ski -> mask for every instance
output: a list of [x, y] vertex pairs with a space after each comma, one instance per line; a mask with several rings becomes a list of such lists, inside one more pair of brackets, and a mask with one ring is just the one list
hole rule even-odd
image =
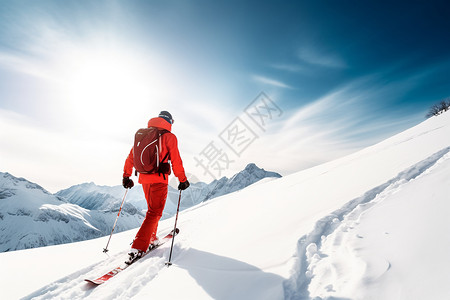
[[[122, 265], [115, 268], [110, 271], [102, 276], [96, 279], [86, 279], [84, 280], [88, 282], [95, 285], [99, 285], [104, 283], [131, 265], [132, 264], [129, 265], [124, 262]], [[174, 234], [174, 230], [171, 231], [171, 232], [161, 239], [160, 239], [158, 244], [149, 250], [138, 259], [141, 259], [159, 247], [172, 239]], [[176, 236], [179, 232], [179, 229], [177, 228], [176, 227], [175, 234]]]

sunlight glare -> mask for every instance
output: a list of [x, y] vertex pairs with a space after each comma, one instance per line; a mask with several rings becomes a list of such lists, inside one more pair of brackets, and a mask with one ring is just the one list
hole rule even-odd
[[121, 116], [128, 106], [145, 102], [151, 101], [151, 92], [158, 83], [158, 79], [147, 71], [143, 64], [127, 55], [108, 50], [103, 52], [97, 51], [91, 51], [70, 59], [66, 64], [66, 75], [63, 94], [64, 99], [71, 116], [77, 119], [84, 117], [84, 120], [89, 120], [90, 126], [105, 126], [105, 122], [110, 124], [109, 120], [117, 118]]

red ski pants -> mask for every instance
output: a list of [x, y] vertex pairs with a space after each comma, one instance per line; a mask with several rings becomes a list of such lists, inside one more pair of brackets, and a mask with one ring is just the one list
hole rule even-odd
[[146, 251], [151, 243], [153, 242], [156, 236], [157, 229], [159, 220], [160, 220], [166, 201], [168, 190], [168, 185], [165, 183], [153, 183], [149, 184], [142, 184], [143, 189], [147, 202], [148, 206], [148, 210], [145, 218], [132, 244], [132, 248], [137, 249], [142, 251]]

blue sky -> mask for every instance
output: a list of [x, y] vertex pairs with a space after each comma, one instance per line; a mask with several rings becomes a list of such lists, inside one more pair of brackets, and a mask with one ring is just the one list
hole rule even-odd
[[[285, 175], [351, 153], [419, 123], [431, 105], [450, 95], [450, 41], [448, 37], [450, 5], [442, 1], [198, 1], [0, 1], [0, 169], [36, 182], [53, 191], [87, 181], [108, 185], [120, 184], [124, 159], [132, 144], [134, 132], [161, 110], [169, 110], [176, 119], [173, 130], [178, 137], [186, 171], [196, 178], [209, 182], [215, 177], [234, 174], [250, 162]], [[262, 128], [244, 111], [257, 102], [262, 91], [278, 109]], [[237, 153], [224, 137], [235, 124], [243, 124], [253, 135], [242, 137], [243, 146]], [[216, 158], [228, 158], [227, 162], [208, 160], [212, 150], [216, 150]], [[209, 164], [209, 173], [199, 163]]]

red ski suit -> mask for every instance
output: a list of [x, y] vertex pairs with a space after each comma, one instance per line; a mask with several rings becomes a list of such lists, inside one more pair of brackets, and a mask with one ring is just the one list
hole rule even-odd
[[[142, 251], [146, 251], [155, 238], [159, 221], [161, 217], [166, 201], [168, 189], [168, 175], [150, 174], [139, 174], [138, 182], [142, 184], [143, 189], [148, 205], [146, 216], [132, 244], [132, 248], [137, 249]], [[177, 145], [177, 137], [171, 132], [171, 124], [162, 118], [158, 117], [149, 120], [148, 127], [155, 127], [170, 131], [161, 136], [161, 150], [160, 157], [164, 157], [168, 152], [171, 163], [173, 172], [181, 183], [187, 180]], [[134, 165], [133, 160], [133, 150], [132, 148], [125, 162], [123, 177], [131, 177]]]

